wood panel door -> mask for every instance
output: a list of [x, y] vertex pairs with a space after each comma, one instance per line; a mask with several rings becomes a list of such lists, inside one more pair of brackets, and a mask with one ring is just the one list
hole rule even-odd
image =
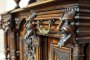
[[51, 55], [51, 59], [49, 60], [71, 60], [71, 49], [70, 48], [62, 47], [60, 49], [57, 45], [53, 44], [52, 43], [50, 47]]

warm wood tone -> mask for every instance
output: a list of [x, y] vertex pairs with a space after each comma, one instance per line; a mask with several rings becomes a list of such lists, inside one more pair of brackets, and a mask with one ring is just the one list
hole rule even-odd
[[[2, 20], [0, 23], [0, 24], [5, 32], [4, 31], [4, 35], [5, 41], [4, 39], [5, 48], [5, 52], [6, 60], [9, 58], [9, 60], [58, 60], [62, 59], [67, 60], [90, 60], [90, 24], [90, 1], [88, 0], [41, 0], [37, 0], [37, 2], [32, 3], [25, 7], [24, 8], [20, 8], [9, 11], [1, 14], [2, 18]], [[39, 38], [39, 42], [37, 41], [36, 46], [33, 45], [33, 41], [35, 44], [35, 37], [38, 41]], [[10, 57], [7, 56], [9, 55]], [[35, 12], [35, 16], [34, 14]], [[19, 22], [18, 20], [19, 18]], [[6, 27], [3, 27], [4, 26]]]

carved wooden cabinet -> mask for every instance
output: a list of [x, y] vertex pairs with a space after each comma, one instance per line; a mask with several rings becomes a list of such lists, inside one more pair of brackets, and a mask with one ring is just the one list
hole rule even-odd
[[90, 16], [90, 1], [88, 0], [44, 0], [46, 1], [32, 3], [27, 6], [23, 8], [21, 8], [15, 9], [6, 13], [1, 14], [2, 19], [0, 23], [1, 27], [4, 31], [4, 35], [5, 39], [4, 38], [5, 52], [6, 60], [90, 60], [90, 24], [90, 20], [89, 22]]

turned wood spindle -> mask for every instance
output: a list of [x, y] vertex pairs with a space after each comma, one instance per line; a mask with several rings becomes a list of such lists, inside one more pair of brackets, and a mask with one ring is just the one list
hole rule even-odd
[[22, 0], [14, 0], [16, 4], [16, 5], [15, 9], [20, 8], [19, 6], [19, 2]]

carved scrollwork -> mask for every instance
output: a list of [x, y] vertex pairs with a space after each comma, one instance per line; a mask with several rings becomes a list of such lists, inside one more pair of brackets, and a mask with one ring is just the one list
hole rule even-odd
[[60, 40], [58, 44], [59, 47], [62, 47], [68, 39], [72, 36], [73, 30], [72, 26], [71, 28], [72, 24], [73, 23], [74, 23], [73, 19], [74, 19], [77, 13], [77, 8], [68, 8], [63, 11], [65, 12], [61, 18], [61, 23], [62, 21], [61, 26], [60, 30], [61, 34]]

